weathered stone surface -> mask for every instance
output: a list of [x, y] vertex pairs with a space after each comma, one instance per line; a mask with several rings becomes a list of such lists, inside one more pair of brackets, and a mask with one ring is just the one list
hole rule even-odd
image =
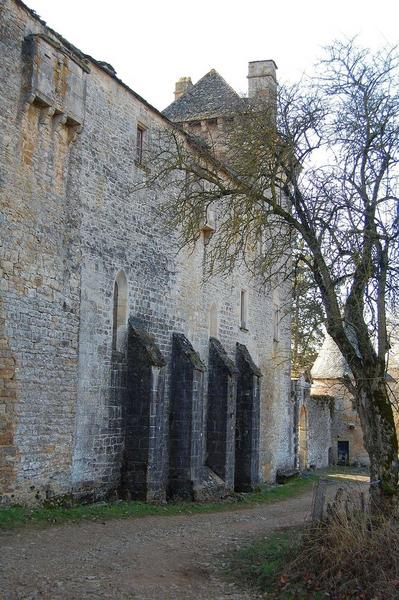
[[235, 490], [240, 491], [251, 491], [260, 483], [259, 470], [259, 445], [260, 423], [260, 385], [261, 371], [254, 363], [245, 345], [237, 343], [237, 365], [238, 369], [237, 398], [236, 432], [235, 441]]
[[238, 371], [233, 362], [228, 357], [223, 347], [217, 339], [210, 338], [209, 357], [208, 397], [207, 418], [207, 451], [206, 464], [224, 481], [228, 489], [234, 489], [235, 445], [237, 380]]
[[126, 391], [122, 400], [123, 411], [124, 445], [121, 487], [122, 494], [127, 497], [148, 500], [157, 500], [161, 501], [165, 499], [165, 485], [163, 473], [163, 451], [166, 440], [164, 406], [164, 397], [165, 361], [152, 335], [150, 336], [131, 319], [128, 334], [126, 376], [127, 380]]
[[84, 120], [86, 89], [86, 75], [89, 71], [86, 61], [81, 60], [75, 53], [71, 53], [60, 43], [45, 34], [33, 34], [26, 37], [24, 47], [25, 59], [29, 66], [29, 80], [27, 96], [26, 100], [30, 103], [35, 103], [40, 106], [49, 108], [53, 114], [65, 115], [65, 123], [69, 120], [72, 125], [83, 125]]
[[225, 481], [222, 479], [210, 469], [205, 466], [202, 468], [201, 473], [200, 480], [193, 485], [193, 497], [196, 502], [212, 502], [224, 499], [231, 494], [232, 490], [229, 486], [227, 486]]
[[204, 456], [204, 412], [203, 375], [205, 367], [200, 358], [187, 339], [183, 334], [173, 334], [172, 374], [171, 385], [171, 401], [169, 423], [169, 470], [168, 493], [171, 497], [176, 496], [194, 498], [194, 486], [201, 480], [202, 468]]
[[[147, 462], [147, 494], [163, 495], [167, 483], [169, 459], [167, 428], [172, 386], [172, 332], [180, 332], [189, 340], [203, 364], [208, 365], [210, 306], [217, 307], [217, 335], [230, 360], [235, 360], [237, 342], [245, 344], [264, 375], [261, 382], [258, 478], [273, 481], [277, 468], [292, 466], [294, 455], [289, 363], [289, 316], [282, 318], [280, 340], [273, 340], [273, 320], [276, 306], [289, 295], [289, 284], [273, 293], [259, 287], [241, 266], [228, 277], [202, 280], [206, 247], [200, 239], [195, 248], [176, 254], [178, 233], [167, 229], [159, 206], [165, 199], [161, 192], [133, 191], [147, 172], [136, 163], [135, 148], [138, 122], [145, 130], [148, 142], [154, 129], [169, 123], [160, 113], [116, 78], [110, 69], [83, 54], [51, 30], [18, 0], [3, 0], [0, 10], [0, 126], [1, 278], [0, 351], [2, 358], [0, 386], [0, 474], [2, 502], [30, 502], [72, 494], [94, 500], [114, 493], [120, 487], [125, 435], [122, 399], [127, 389], [128, 356], [115, 354], [113, 343], [114, 278], [123, 270], [127, 280], [127, 313], [140, 322], [166, 360], [162, 402], [157, 403], [154, 418], [160, 428]], [[27, 39], [43, 40], [81, 81], [53, 72], [60, 86], [51, 92], [50, 64], [42, 74], [50, 89], [45, 103], [43, 81], [32, 87], [32, 56], [25, 52]], [[198, 380], [198, 406], [202, 406], [202, 433], [205, 440], [207, 371]], [[248, 330], [240, 330], [240, 290], [248, 291]], [[34, 90], [36, 100], [27, 103], [28, 92]], [[197, 453], [205, 461], [203, 441]], [[199, 398], [199, 386], [203, 385], [204, 396]]]

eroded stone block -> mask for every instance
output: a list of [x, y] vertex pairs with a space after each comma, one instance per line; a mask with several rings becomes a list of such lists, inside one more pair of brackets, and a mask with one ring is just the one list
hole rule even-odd
[[28, 96], [28, 102], [52, 108], [55, 115], [61, 114], [65, 116], [65, 122], [69, 122], [74, 125], [82, 125], [84, 121], [86, 90], [86, 75], [88, 68], [84, 61], [73, 55], [51, 38], [43, 34], [27, 36], [26, 42], [26, 56], [30, 65]]

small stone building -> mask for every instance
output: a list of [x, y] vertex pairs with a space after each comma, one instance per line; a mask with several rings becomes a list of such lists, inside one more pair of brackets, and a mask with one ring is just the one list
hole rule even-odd
[[326, 400], [330, 402], [331, 410], [331, 436], [329, 460], [330, 464], [353, 465], [365, 466], [369, 464], [369, 458], [363, 444], [363, 436], [359, 417], [353, 403], [352, 396], [342, 382], [342, 377], [351, 375], [349, 368], [332, 338], [327, 335], [317, 358], [312, 368], [311, 373], [313, 381], [311, 392], [312, 399]]
[[[177, 233], [167, 228], [160, 206], [165, 200], [162, 191], [136, 190], [152, 166], [145, 161], [145, 149], [155, 129], [177, 122], [205, 134], [234, 118], [234, 103], [240, 98], [216, 71], [211, 71], [194, 86], [187, 78], [178, 83], [175, 102], [162, 114], [122, 82], [110, 65], [83, 54], [50, 28], [20, 0], [3, 0], [0, 5], [0, 196], [1, 211], [0, 380], [0, 503], [44, 501], [69, 496], [93, 500], [118, 494], [128, 497], [162, 501], [167, 496], [204, 497], [208, 494], [252, 489], [262, 481], [274, 481], [277, 469], [292, 468], [294, 462], [293, 405], [290, 395], [290, 318], [279, 309], [289, 293], [289, 282], [270, 292], [259, 286], [244, 269], [204, 282], [203, 269], [207, 227], [195, 248], [177, 253]], [[275, 83], [274, 61], [258, 61], [249, 65], [249, 95], [267, 92]]]
[[[363, 443], [363, 435], [359, 417], [351, 395], [343, 383], [342, 377], [352, 376], [349, 368], [332, 338], [327, 335], [311, 371], [311, 381], [307, 381], [303, 375], [292, 380], [292, 395], [294, 406], [294, 435], [295, 465], [296, 469], [320, 468], [333, 465], [369, 466], [369, 457]], [[390, 392], [397, 430], [399, 432], [399, 345], [395, 337], [392, 342], [388, 369], [387, 382]]]

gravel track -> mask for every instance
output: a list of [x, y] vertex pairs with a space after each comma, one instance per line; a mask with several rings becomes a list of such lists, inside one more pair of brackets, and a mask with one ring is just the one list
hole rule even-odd
[[223, 578], [220, 567], [225, 554], [245, 545], [273, 529], [302, 523], [309, 515], [312, 493], [308, 491], [300, 496], [270, 504], [226, 512], [177, 516], [154, 516], [135, 519], [120, 519], [103, 522], [81, 522], [43, 528], [28, 528], [0, 533], [0, 600], [80, 600], [84, 599], [191, 600], [254, 600], [261, 597], [254, 592], [240, 589]]

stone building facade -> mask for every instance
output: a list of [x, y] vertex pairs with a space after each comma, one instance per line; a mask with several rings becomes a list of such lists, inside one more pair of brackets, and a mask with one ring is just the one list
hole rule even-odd
[[[290, 394], [289, 345], [289, 317], [279, 311], [280, 301], [287, 298], [287, 287], [266, 292], [239, 268], [231, 276], [203, 281], [204, 239], [193, 250], [176, 253], [177, 233], [167, 228], [160, 206], [165, 199], [160, 192], [136, 188], [150, 167], [143, 161], [143, 150], [155, 128], [171, 126], [171, 120], [189, 123], [191, 116], [170, 106], [164, 115], [119, 80], [111, 66], [83, 54], [47, 26], [19, 0], [0, 1], [0, 200], [1, 204], [0, 391], [0, 503], [40, 501], [72, 495], [89, 501], [117, 494], [156, 501], [175, 494], [202, 498], [212, 489], [221, 494], [232, 489], [245, 490], [274, 479], [277, 469], [292, 468], [294, 460], [293, 405]], [[205, 80], [213, 80], [192, 120], [193, 128], [217, 127], [226, 116], [222, 109], [228, 84], [214, 71]], [[276, 72], [271, 60], [250, 64], [250, 93], [266, 92]], [[199, 101], [194, 86], [188, 86], [186, 100]]]

